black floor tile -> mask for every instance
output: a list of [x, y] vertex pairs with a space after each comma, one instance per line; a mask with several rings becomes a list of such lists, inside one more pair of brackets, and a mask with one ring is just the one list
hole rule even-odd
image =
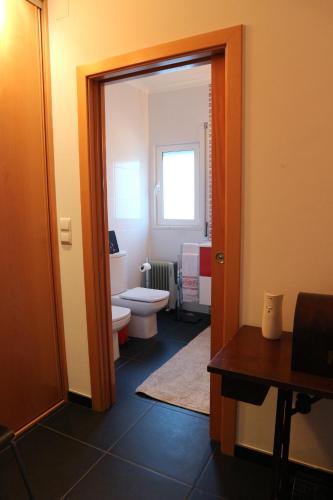
[[185, 500], [189, 491], [189, 487], [181, 484], [155, 473], [133, 465], [111, 456], [105, 456], [87, 475], [65, 498], [76, 500], [147, 500]]
[[181, 349], [186, 346], [185, 342], [176, 341], [169, 339], [167, 340], [163, 338], [157, 338], [153, 346], [152, 345], [142, 353], [137, 356], [135, 360], [144, 363], [146, 367], [150, 368], [152, 373], [153, 372], [165, 363], [172, 357]]
[[182, 348], [199, 333], [210, 323], [210, 316], [205, 314], [198, 314], [200, 321], [195, 324], [187, 324], [174, 321], [175, 316], [174, 312], [170, 313], [163, 311], [158, 314], [158, 325], [159, 333], [154, 337], [150, 339], [141, 339], [129, 338], [128, 342], [120, 347], [121, 359], [129, 359], [128, 363], [120, 364], [116, 371], [117, 395], [118, 401], [131, 397], [142, 398], [142, 395], [136, 395], [135, 390], [148, 376], [162, 365]]
[[175, 313], [174, 311], [170, 312], [161, 311], [161, 312], [157, 314], [157, 319], [158, 333], [162, 334], [173, 329], [177, 327], [177, 323]]
[[209, 416], [202, 413], [191, 410], [167, 403], [165, 403], [161, 401], [157, 401], [156, 404], [157, 407], [163, 407], [169, 409], [169, 410], [188, 414], [195, 417], [201, 418], [207, 421], [209, 421]]
[[119, 357], [115, 362], [115, 367], [117, 371], [120, 367], [129, 362], [131, 358], [121, 357]]
[[198, 323], [188, 323], [184, 321], [177, 321], [173, 320], [173, 325], [169, 326], [169, 324], [164, 326], [164, 320], [160, 321], [159, 319], [159, 330], [158, 337], [163, 338], [167, 340], [172, 340], [181, 341], [187, 343], [192, 340], [201, 332], [210, 325], [210, 315], [198, 313], [196, 314], [199, 319]]
[[136, 395], [135, 392], [136, 388], [150, 375], [153, 370], [143, 362], [132, 360], [117, 370], [116, 377], [116, 393], [117, 401], [120, 402], [129, 398], [130, 397], [141, 398], [141, 396]]
[[136, 357], [139, 354], [143, 352], [152, 345], [155, 341], [155, 337], [148, 339], [141, 339], [137, 338], [129, 337], [125, 344], [119, 346], [120, 356], [132, 359]]
[[290, 476], [290, 496], [291, 500], [331, 500], [333, 497], [333, 478], [322, 477], [320, 472], [315, 474], [309, 471], [308, 473], [302, 472], [297, 472], [295, 477]]
[[270, 499], [271, 469], [232, 457], [222, 455], [220, 452], [216, 451], [205, 469], [196, 485], [199, 489], [222, 497], [226, 500], [265, 500]]
[[[18, 446], [25, 464], [27, 471], [36, 500], [58, 500], [77, 480], [93, 464], [101, 457], [102, 453], [95, 449], [41, 427], [37, 427], [18, 441]], [[22, 500], [26, 498], [22, 482], [18, 476], [18, 470], [8, 450], [0, 455], [0, 500]]]
[[161, 366], [182, 348], [210, 323], [210, 316], [205, 314], [197, 314], [200, 319], [199, 323], [194, 324], [185, 324], [174, 321], [175, 313], [162, 311], [158, 315], [158, 325], [159, 333], [154, 337], [150, 339], [141, 339], [129, 338], [128, 342], [122, 346], [120, 346], [121, 358], [129, 360], [127, 363], [121, 364], [117, 369], [116, 375], [117, 387], [117, 397], [118, 401], [131, 397], [141, 398], [144, 396], [135, 394], [136, 388], [153, 372]]
[[193, 484], [212, 452], [212, 446], [209, 439], [207, 421], [184, 413], [172, 411], [162, 407], [153, 406], [133, 428], [111, 449], [111, 453], [147, 467], [189, 484]]
[[[59, 500], [84, 474], [88, 473], [70, 493], [68, 498], [115, 499], [184, 499], [189, 497], [190, 489], [207, 462], [213, 448], [208, 437], [208, 419], [205, 415], [151, 400], [135, 393], [136, 388], [153, 372], [184, 346], [209, 324], [209, 317], [201, 314], [199, 323], [189, 324], [175, 321], [175, 313], [163, 311], [158, 314], [158, 335], [151, 339], [129, 339], [128, 343], [120, 347], [121, 357], [116, 363], [117, 373], [117, 403], [109, 412], [99, 413], [75, 404], [69, 404], [53, 413], [21, 438], [18, 443], [37, 500]], [[23, 500], [27, 498], [24, 486], [10, 449], [0, 454], [0, 500]], [[206, 500], [217, 497], [209, 490], [196, 489], [191, 494], [192, 500]], [[130, 464], [112, 455], [117, 455], [141, 465]], [[103, 452], [93, 447], [103, 450], [112, 449], [107, 456], [103, 458]]]
[[117, 403], [108, 412], [97, 412], [81, 406], [72, 404], [68, 404], [63, 410], [47, 420], [44, 425], [68, 435], [72, 436], [79, 440], [97, 447], [106, 450], [144, 414], [150, 406], [149, 401], [142, 401], [133, 398]]
[[214, 495], [211, 494], [197, 489], [194, 489], [189, 498], [189, 500], [215, 500], [220, 499], [224, 500], [223, 497]]
[[20, 475], [17, 464], [14, 459], [14, 457], [10, 448], [7, 448], [6, 450], [0, 453], [0, 500], [28, 500], [28, 496], [21, 476]]

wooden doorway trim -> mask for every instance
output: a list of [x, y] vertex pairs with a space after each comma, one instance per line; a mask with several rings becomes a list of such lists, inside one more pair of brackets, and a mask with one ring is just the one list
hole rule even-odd
[[[138, 75], [181, 65], [194, 64], [204, 60], [213, 62], [216, 55], [224, 54], [224, 64], [223, 91], [219, 90], [221, 73], [217, 70], [215, 97], [219, 103], [219, 117], [215, 122], [215, 143], [222, 142], [225, 147], [213, 153], [213, 165], [224, 173], [226, 214], [219, 213], [219, 205], [213, 206], [213, 220], [224, 216], [225, 249], [226, 261], [224, 265], [224, 295], [215, 298], [215, 309], [222, 299], [224, 313], [223, 318], [219, 317], [220, 331], [212, 342], [212, 355], [219, 348], [236, 332], [239, 324], [240, 226], [241, 167], [242, 26], [236, 26], [148, 48], [77, 68], [78, 108], [83, 246], [87, 324], [93, 408], [101, 411], [109, 408], [115, 398], [114, 375], [112, 359], [110, 291], [105, 175], [103, 135], [103, 123], [102, 88], [105, 81]], [[211, 438], [224, 442], [222, 450], [232, 454], [235, 434], [235, 404], [224, 404], [221, 412], [220, 388], [213, 378], [211, 402]], [[213, 242], [213, 252], [218, 248]]]
[[[63, 401], [67, 401], [68, 393], [68, 378], [63, 314], [60, 263], [57, 218], [55, 176], [53, 138], [52, 115], [51, 84], [51, 77], [49, 45], [48, 16], [48, 6], [45, 2], [40, 9], [40, 21], [42, 69], [43, 87], [44, 120], [45, 128], [45, 145], [46, 163], [50, 229], [50, 248], [53, 271], [54, 299], [55, 303], [55, 311], [57, 326], [57, 338], [61, 376], [62, 380], [61, 382], [63, 395]], [[41, 418], [45, 418], [44, 414]]]

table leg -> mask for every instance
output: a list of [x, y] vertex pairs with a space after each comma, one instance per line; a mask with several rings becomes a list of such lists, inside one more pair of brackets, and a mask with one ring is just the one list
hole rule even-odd
[[285, 500], [286, 496], [287, 478], [287, 470], [289, 450], [290, 432], [292, 409], [292, 391], [279, 389], [278, 392], [276, 413], [275, 428], [274, 443], [273, 452], [272, 491], [271, 500]]

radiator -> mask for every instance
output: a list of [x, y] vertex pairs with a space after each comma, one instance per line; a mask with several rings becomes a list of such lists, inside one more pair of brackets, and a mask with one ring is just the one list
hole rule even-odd
[[169, 291], [170, 295], [168, 305], [168, 309], [175, 309], [177, 296], [177, 289], [176, 278], [177, 274], [176, 267], [177, 269], [177, 264], [173, 262], [161, 261], [149, 261], [151, 269], [148, 273], [148, 283], [145, 276], [143, 276], [143, 281], [142, 283], [144, 287], [148, 287], [150, 288]]

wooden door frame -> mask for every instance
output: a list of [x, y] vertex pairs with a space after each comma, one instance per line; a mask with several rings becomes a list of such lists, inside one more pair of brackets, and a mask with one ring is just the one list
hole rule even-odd
[[[62, 396], [62, 400], [56, 406], [60, 405], [67, 400], [69, 387], [65, 343], [64, 325], [62, 299], [60, 263], [58, 232], [55, 178], [53, 136], [52, 115], [51, 82], [50, 55], [49, 44], [48, 17], [48, 7], [47, 2], [43, 2], [41, 6], [36, 5], [40, 10], [41, 55], [42, 63], [42, 70], [44, 109], [45, 145], [46, 168], [47, 178], [47, 191], [49, 214], [50, 246], [50, 253], [53, 275], [54, 302], [57, 336], [57, 344], [59, 356]], [[39, 417], [44, 418], [45, 414]]]
[[[159, 71], [172, 67], [198, 63], [205, 60], [210, 60], [217, 54], [224, 54], [225, 74], [216, 134], [225, 147], [213, 155], [213, 162], [219, 162], [225, 178], [225, 248], [225, 252], [224, 277], [224, 294], [220, 298], [224, 304], [224, 317], [221, 323], [222, 330], [218, 338], [212, 339], [212, 355], [237, 331], [239, 324], [240, 266], [240, 216], [241, 194], [242, 106], [242, 26], [236, 26], [183, 39], [140, 50], [77, 68], [78, 112], [83, 248], [87, 326], [93, 409], [102, 411], [110, 407], [115, 398], [115, 375], [112, 361], [112, 321], [111, 317], [106, 195], [106, 169], [104, 164], [103, 113], [103, 84], [107, 81]], [[236, 405], [229, 400], [221, 409], [220, 385], [213, 376], [211, 388], [211, 438], [223, 442], [223, 451], [232, 454], [234, 445], [236, 424]], [[213, 252], [217, 250], [213, 235]]]

